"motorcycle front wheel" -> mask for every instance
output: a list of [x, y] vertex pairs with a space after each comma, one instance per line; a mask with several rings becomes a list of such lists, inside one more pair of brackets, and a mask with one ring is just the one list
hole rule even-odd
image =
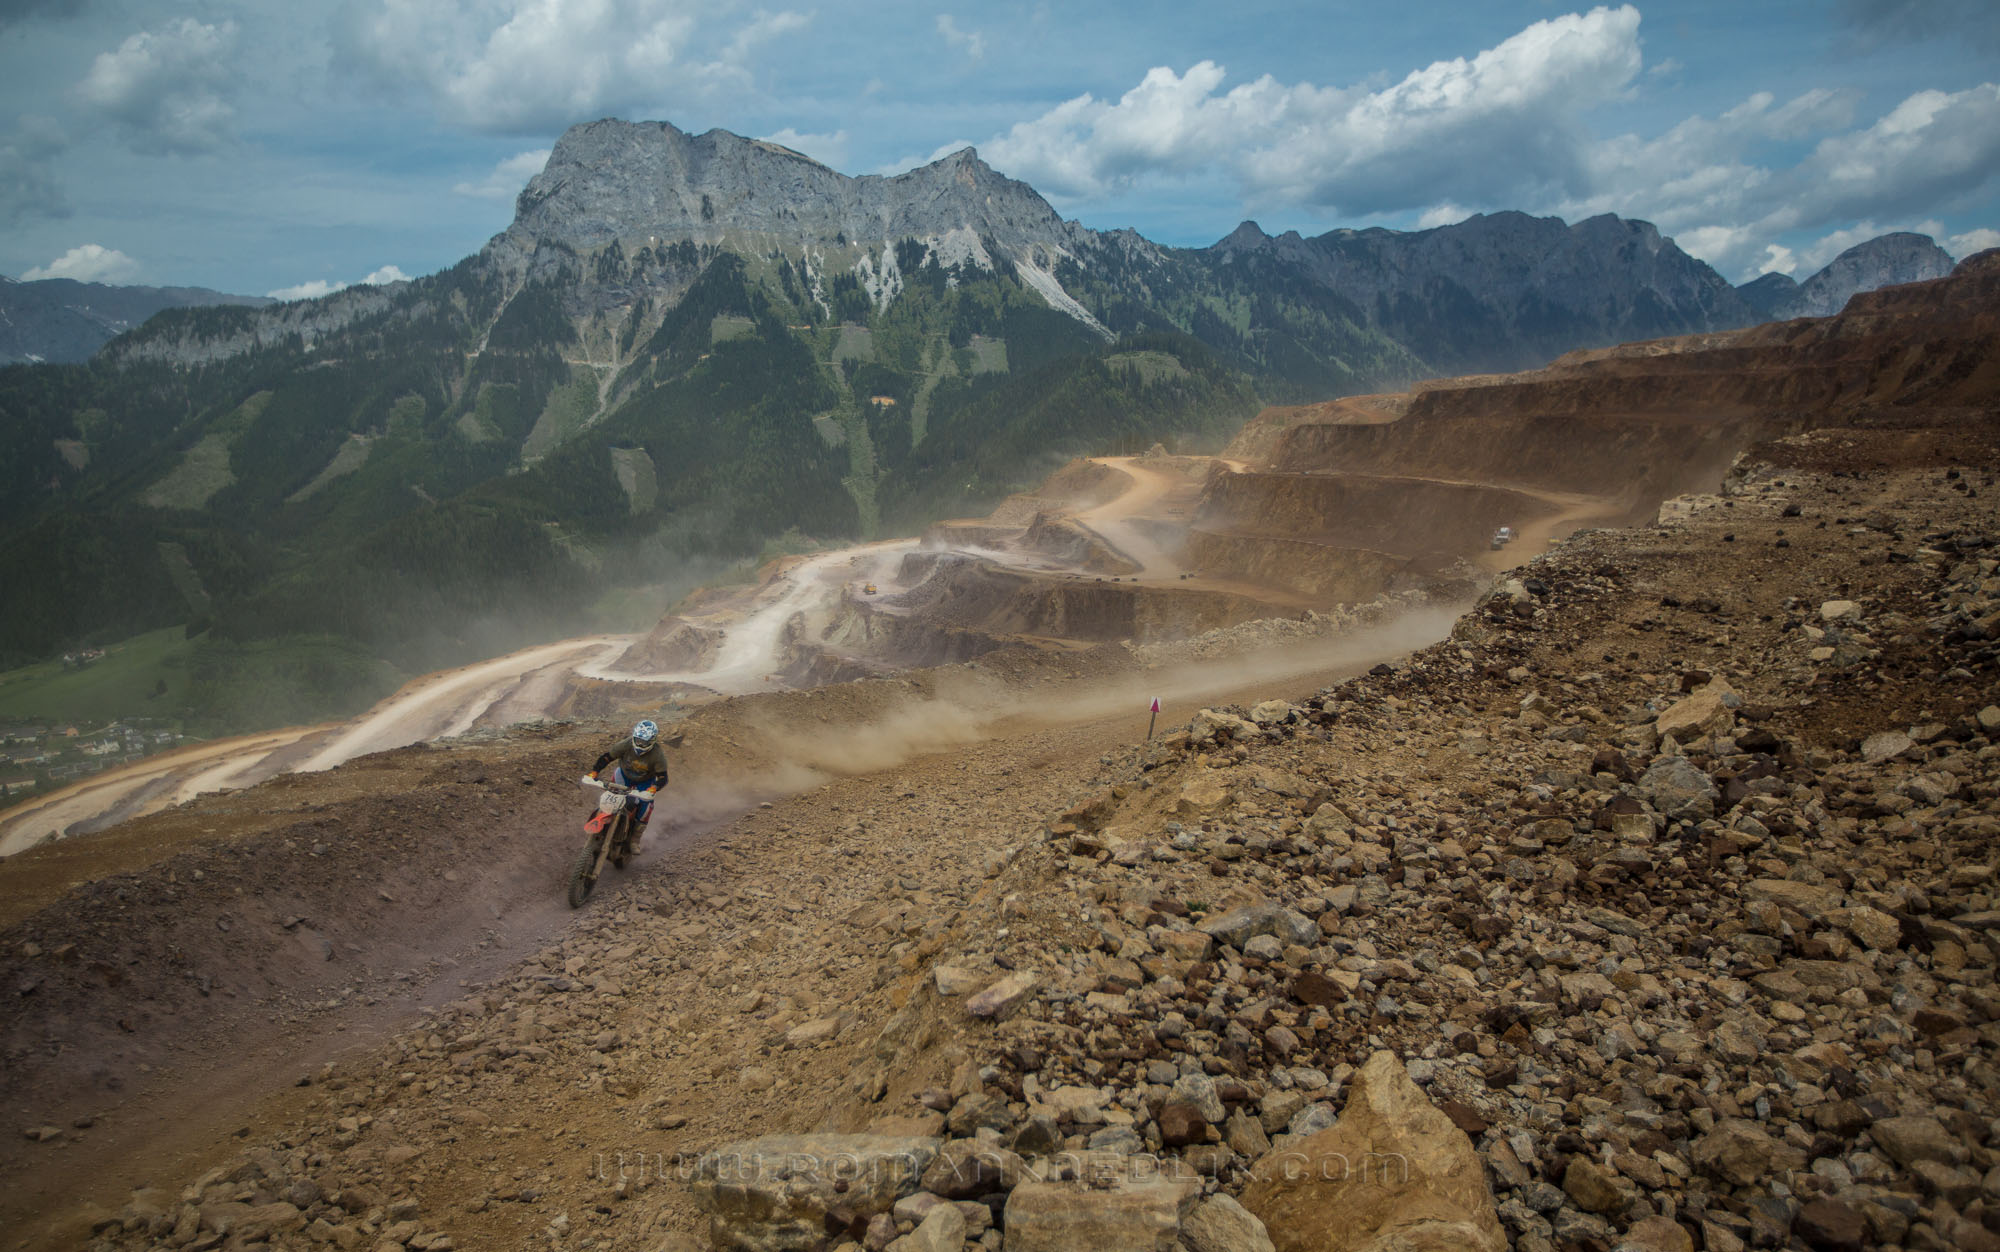
[[598, 846], [593, 840], [581, 851], [574, 862], [568, 885], [568, 904], [573, 909], [580, 908], [590, 895], [594, 886]]

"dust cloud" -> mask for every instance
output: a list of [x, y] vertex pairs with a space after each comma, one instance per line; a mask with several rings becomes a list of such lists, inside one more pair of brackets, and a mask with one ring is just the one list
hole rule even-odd
[[879, 772], [934, 754], [1059, 726], [1129, 719], [1134, 743], [1143, 738], [1153, 697], [1163, 704], [1157, 734], [1169, 733], [1206, 705], [1299, 696], [1447, 637], [1466, 604], [1415, 609], [1373, 626], [1337, 635], [1294, 639], [1276, 646], [1217, 659], [1193, 659], [1022, 688], [978, 665], [938, 672], [933, 696], [914, 687], [907, 696], [841, 714], [837, 702], [848, 687], [819, 688], [796, 708], [735, 718], [718, 705], [717, 718], [728, 720], [732, 749], [710, 760], [681, 768], [668, 795], [675, 825], [708, 825], [734, 816], [760, 803], [805, 793], [839, 777]]

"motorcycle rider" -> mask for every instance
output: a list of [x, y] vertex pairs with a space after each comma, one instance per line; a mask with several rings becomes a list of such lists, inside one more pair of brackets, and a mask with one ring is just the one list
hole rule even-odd
[[613, 745], [599, 757], [589, 774], [595, 780], [607, 766], [613, 766], [613, 781], [631, 789], [638, 803], [637, 822], [631, 838], [632, 850], [636, 852], [650, 818], [655, 795], [668, 783], [667, 759], [661, 743], [657, 724], [649, 718], [637, 723], [628, 737]]

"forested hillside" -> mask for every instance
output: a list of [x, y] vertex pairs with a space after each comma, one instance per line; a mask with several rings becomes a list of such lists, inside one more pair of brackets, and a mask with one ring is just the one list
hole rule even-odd
[[[1074, 453], [1220, 444], [1260, 403], [1252, 383], [1190, 337], [1157, 332], [1109, 342], [1004, 271], [946, 270], [908, 241], [902, 295], [880, 310], [850, 281], [833, 283], [833, 312], [815, 303], [796, 271], [707, 246], [578, 257], [508, 294], [478, 260], [415, 283], [330, 334], [291, 337], [184, 367], [115, 351], [88, 365], [0, 369], [0, 581], [35, 590], [0, 613], [0, 668], [166, 626], [182, 626], [210, 649], [302, 648], [317, 659], [272, 678], [300, 698], [361, 703], [393, 678], [601, 621], [591, 610], [621, 586], [673, 584], [755, 556], [771, 542], [834, 542], [913, 529], [1027, 486]], [[642, 300], [612, 315], [578, 318], [569, 303], [588, 269], [593, 281], [636, 272], [685, 284], [665, 312]], [[167, 313], [145, 332], [151, 342], [208, 343], [250, 332], [235, 309]]]

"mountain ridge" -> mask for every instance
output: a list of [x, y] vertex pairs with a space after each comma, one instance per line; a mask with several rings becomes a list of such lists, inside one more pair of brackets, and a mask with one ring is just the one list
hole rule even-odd
[[913, 533], [939, 517], [977, 515], [1077, 454], [1213, 450], [1261, 406], [1399, 388], [1423, 378], [1537, 366], [1566, 351], [1717, 329], [1754, 316], [1741, 295], [1646, 222], [1495, 214], [1424, 232], [1337, 231], [1312, 239], [1246, 224], [1206, 249], [1176, 248], [1067, 221], [1030, 186], [996, 172], [969, 148], [902, 175], [849, 177], [784, 147], [731, 134], [607, 120], [572, 129], [519, 197], [515, 221], [457, 266], [412, 280], [262, 308], [170, 308], [110, 343], [90, 365], [0, 370], [0, 403], [16, 420], [0, 428], [0, 581], [46, 591], [0, 615], [0, 657], [23, 658], [182, 623], [232, 646], [329, 634], [410, 670], [436, 668], [586, 622], [597, 597], [801, 544]]
[[[1136, 329], [1190, 332], [1252, 370], [1268, 367], [1245, 325], [1223, 334], [1195, 300], [1162, 310], [1161, 290], [1230, 286], [1216, 272], [1233, 266], [1251, 269], [1234, 282], [1307, 286], [1311, 321], [1345, 323], [1301, 350], [1322, 356], [1408, 353], [1404, 376], [1380, 379], [1309, 377], [1309, 387], [1533, 367], [1574, 348], [1751, 325], [1761, 320], [1833, 312], [1856, 291], [1948, 273], [1950, 257], [1925, 237], [1899, 233], [1856, 246], [1804, 285], [1770, 274], [1736, 288], [1648, 222], [1603, 214], [1574, 223], [1508, 210], [1418, 231], [1342, 227], [1310, 238], [1290, 229], [1274, 237], [1250, 221], [1204, 248], [1170, 248], [1128, 230], [1100, 231], [1063, 218], [1032, 186], [996, 171], [969, 146], [899, 175], [847, 175], [790, 148], [716, 128], [694, 135], [664, 121], [630, 122], [607, 118], [570, 127], [517, 197], [515, 218], [474, 255], [512, 290], [536, 282], [565, 282], [564, 311], [573, 318], [677, 301], [689, 286], [692, 266], [605, 266], [687, 245], [782, 263], [823, 315], [837, 316], [834, 283], [851, 279], [878, 314], [901, 294], [910, 264], [937, 263], [944, 272], [1007, 273], [1101, 338]], [[383, 306], [337, 295], [238, 324], [231, 335], [197, 348], [164, 336], [127, 336], [114, 349], [125, 360], [210, 361], [296, 333], [309, 343]], [[579, 282], [562, 280], [588, 257], [599, 262]]]
[[18, 279], [0, 275], [0, 365], [80, 362], [86, 360], [114, 336], [137, 327], [162, 309], [181, 307], [232, 306], [261, 307], [274, 303], [270, 298], [227, 293], [200, 287], [157, 287], [108, 284], [62, 278]]
[[1949, 276], [1958, 263], [1929, 236], [1912, 232], [1891, 232], [1849, 247], [1802, 283], [1785, 274], [1771, 271], [1736, 288], [1762, 320], [1786, 320], [1802, 317], [1830, 316], [1842, 310], [1853, 296], [1885, 287]]

